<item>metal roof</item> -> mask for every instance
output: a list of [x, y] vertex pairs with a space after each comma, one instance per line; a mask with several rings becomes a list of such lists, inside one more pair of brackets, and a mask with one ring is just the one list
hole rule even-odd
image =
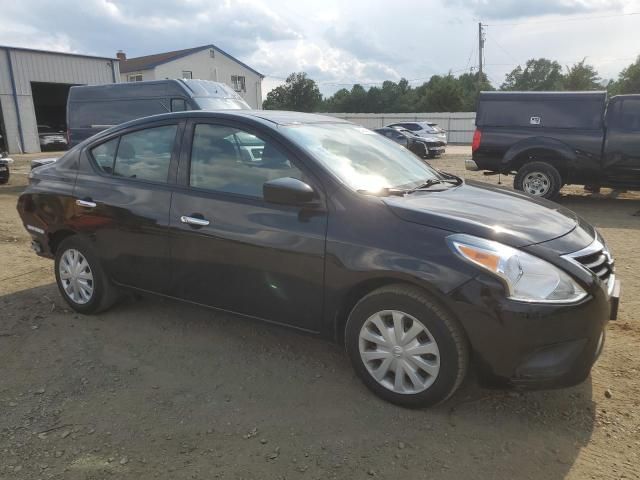
[[167, 52], [132, 58], [120, 61], [120, 73], [127, 73], [155, 68], [156, 66], [161, 65], [206, 49], [212, 49], [226, 56], [232, 60], [250, 70], [264, 79], [264, 75], [249, 66], [213, 44], [209, 44], [201, 46], [186, 49]]
[[68, 56], [84, 58], [88, 58], [102, 60], [107, 60], [118, 61], [118, 58], [109, 57], [105, 57], [89, 55], [73, 53], [65, 52], [44, 50], [27, 48], [21, 47], [17, 47], [5, 45], [0, 45], [0, 49], [22, 51], [36, 53], [48, 54]]

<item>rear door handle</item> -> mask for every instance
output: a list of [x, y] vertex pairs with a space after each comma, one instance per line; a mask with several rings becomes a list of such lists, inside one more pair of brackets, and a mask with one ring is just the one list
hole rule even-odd
[[210, 223], [210, 221], [206, 219], [187, 216], [181, 216], [180, 219], [181, 222], [187, 224], [195, 226], [208, 226]]
[[76, 205], [87, 208], [94, 208], [98, 205], [94, 202], [89, 200], [82, 200], [78, 199], [77, 201], [76, 199]]

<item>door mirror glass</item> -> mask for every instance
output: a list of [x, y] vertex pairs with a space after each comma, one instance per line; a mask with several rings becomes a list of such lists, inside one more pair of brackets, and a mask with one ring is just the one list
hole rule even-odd
[[311, 186], [300, 180], [289, 177], [284, 177], [265, 182], [263, 186], [263, 197], [265, 201], [272, 203], [290, 205], [302, 205], [307, 204], [313, 201], [315, 197], [315, 193]]

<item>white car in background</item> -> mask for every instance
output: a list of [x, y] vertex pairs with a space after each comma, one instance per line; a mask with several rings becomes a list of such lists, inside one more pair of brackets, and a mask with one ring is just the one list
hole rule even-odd
[[411, 131], [418, 136], [430, 140], [443, 142], [446, 146], [447, 142], [447, 135], [446, 131], [439, 127], [436, 123], [428, 121], [416, 121], [414, 122], [401, 122], [388, 125], [388, 127], [395, 128], [400, 127]]

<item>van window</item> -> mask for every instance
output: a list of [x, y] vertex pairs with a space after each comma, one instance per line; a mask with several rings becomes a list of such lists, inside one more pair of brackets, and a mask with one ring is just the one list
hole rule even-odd
[[100, 101], [92, 102], [69, 102], [69, 117], [68, 121], [71, 128], [91, 128], [92, 125], [96, 126], [110, 126], [119, 124], [134, 119], [157, 114], [167, 113], [169, 109], [166, 100], [157, 98], [159, 99], [121, 100]]
[[142, 130], [121, 136], [118, 146], [113, 174], [117, 176], [166, 183], [168, 175], [169, 167], [177, 129], [177, 125], [169, 125]]
[[480, 103], [476, 120], [477, 126], [528, 127], [537, 128], [542, 127], [584, 129], [602, 129], [602, 122], [603, 102], [599, 100], [567, 99], [558, 98], [542, 100], [538, 99], [533, 101], [513, 99], [499, 100], [485, 100]]
[[173, 98], [175, 99], [171, 99], [171, 110], [172, 112], [185, 111], [187, 110], [186, 101], [183, 99]]

